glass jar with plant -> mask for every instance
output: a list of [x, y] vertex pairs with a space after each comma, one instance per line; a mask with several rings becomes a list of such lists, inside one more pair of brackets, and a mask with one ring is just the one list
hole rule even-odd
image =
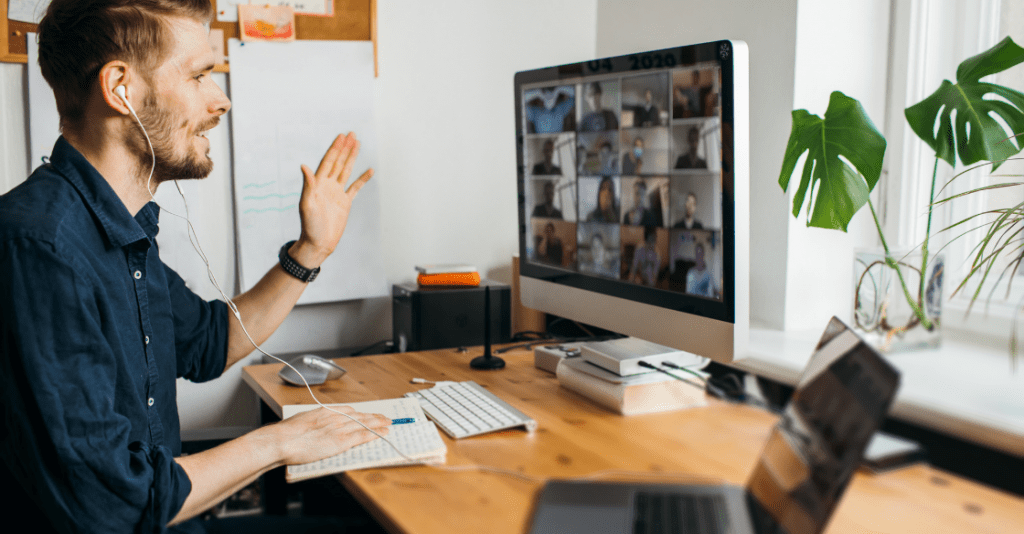
[[[837, 91], [833, 92], [823, 118], [801, 109], [792, 112], [793, 123], [779, 179], [780, 186], [786, 192], [800, 159], [807, 154], [793, 201], [793, 217], [799, 217], [808, 196], [813, 194], [813, 202], [806, 202], [807, 225], [845, 231], [852, 218], [865, 204], [869, 207], [883, 250], [874, 258], [859, 254], [855, 268], [855, 324], [883, 350], [906, 346], [937, 346], [941, 314], [941, 285], [944, 261], [929, 249], [934, 208], [960, 197], [1024, 183], [993, 184], [936, 200], [936, 183], [940, 159], [951, 166], [991, 165], [993, 171], [1021, 150], [1020, 136], [1024, 135], [1024, 93], [980, 80], [1024, 62], [1024, 50], [1008, 37], [990, 49], [962, 62], [956, 72], [956, 84], [945, 79], [934, 93], [904, 111], [911, 130], [935, 151], [925, 232], [922, 243], [912, 251], [891, 250], [869, 195], [880, 179], [886, 142], [857, 100]], [[956, 238], [979, 229], [985, 234], [971, 254], [971, 269], [953, 293], [963, 290], [972, 279], [978, 282], [971, 298], [973, 304], [1001, 255], [1014, 255], [1007, 268], [1018, 269], [1024, 248], [1024, 205], [974, 214], [940, 231], [967, 229]], [[968, 228], [973, 220], [982, 223], [974, 228]]]

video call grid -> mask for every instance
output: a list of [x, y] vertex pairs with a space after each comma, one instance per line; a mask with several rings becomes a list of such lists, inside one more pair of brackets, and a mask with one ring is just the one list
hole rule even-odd
[[600, 276], [718, 300], [722, 300], [721, 195], [720, 67], [711, 63], [631, 76], [616, 75], [524, 88], [523, 115], [527, 141], [523, 149], [528, 172], [527, 203], [533, 239], [527, 256], [534, 261]]

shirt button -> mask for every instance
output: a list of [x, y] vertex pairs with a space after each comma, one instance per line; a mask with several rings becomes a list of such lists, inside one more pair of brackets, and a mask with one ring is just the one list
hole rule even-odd
[[137, 280], [141, 279], [142, 275], [141, 271], [136, 270], [134, 273], [134, 278]]
[[150, 341], [150, 340], [149, 336], [145, 336], [144, 341], [146, 345], [148, 345]]
[[149, 398], [148, 401], [148, 406], [150, 406], [150, 407], [154, 405], [155, 401], [153, 398]]

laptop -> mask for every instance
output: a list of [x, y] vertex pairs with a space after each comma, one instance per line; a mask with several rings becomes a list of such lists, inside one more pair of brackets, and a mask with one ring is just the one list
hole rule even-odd
[[894, 398], [899, 382], [899, 373], [840, 320], [834, 317], [824, 332], [778, 424], [772, 430], [746, 487], [719, 485], [670, 484], [646, 482], [549, 481], [537, 496], [530, 533], [537, 534], [580, 532], [596, 533], [817, 534], [823, 531], [860, 461], [871, 437], [880, 426]]

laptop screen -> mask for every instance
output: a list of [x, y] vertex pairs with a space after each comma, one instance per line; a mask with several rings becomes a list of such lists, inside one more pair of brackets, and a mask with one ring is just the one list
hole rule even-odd
[[838, 501], [859, 464], [869, 441], [884, 419], [899, 384], [899, 372], [837, 318], [833, 318], [818, 344], [780, 421], [772, 431], [747, 486], [752, 498], [788, 534], [814, 534], [822, 532]]

